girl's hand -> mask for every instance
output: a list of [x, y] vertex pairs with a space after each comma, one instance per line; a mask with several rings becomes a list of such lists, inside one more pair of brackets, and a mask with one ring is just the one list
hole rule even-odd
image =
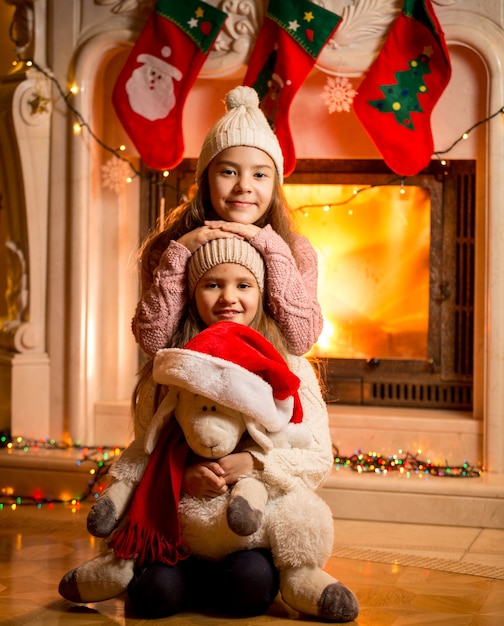
[[225, 231], [218, 227], [211, 227], [206, 225], [197, 228], [181, 236], [177, 241], [180, 244], [186, 247], [192, 254], [200, 247], [209, 241], [215, 239], [236, 237], [242, 239], [244, 238], [239, 233], [235, 233], [231, 231]]
[[252, 224], [243, 224], [235, 222], [229, 222], [221, 220], [217, 220], [213, 221], [205, 221], [205, 226], [213, 229], [217, 229], [221, 232], [232, 233], [236, 236], [249, 241], [261, 230], [261, 228]]
[[224, 471], [221, 467], [218, 462], [210, 461], [204, 461], [185, 468], [182, 483], [182, 491], [191, 496], [202, 499], [209, 499], [225, 493], [228, 490], [225, 478], [223, 477]]
[[245, 451], [246, 452], [234, 453], [226, 456], [219, 459], [218, 463], [223, 471], [222, 477], [227, 485], [231, 485], [237, 482], [239, 477], [255, 469], [259, 469], [256, 465], [255, 459], [249, 452]]

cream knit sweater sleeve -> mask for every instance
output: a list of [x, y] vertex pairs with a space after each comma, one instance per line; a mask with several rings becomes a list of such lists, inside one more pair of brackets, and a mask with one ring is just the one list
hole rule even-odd
[[311, 446], [307, 448], [274, 448], [266, 453], [256, 448], [248, 449], [251, 454], [263, 463], [262, 478], [269, 487], [283, 491], [291, 490], [298, 485], [302, 485], [312, 490], [317, 489], [328, 476], [331, 471], [334, 462], [329, 428], [327, 408], [322, 396], [319, 383], [313, 368], [307, 359], [303, 357], [290, 356], [288, 362], [290, 369], [302, 380], [299, 391], [303, 412], [303, 421], [310, 430], [313, 438]]

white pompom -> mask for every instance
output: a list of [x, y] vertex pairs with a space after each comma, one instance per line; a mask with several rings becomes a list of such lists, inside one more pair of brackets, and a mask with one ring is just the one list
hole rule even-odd
[[313, 439], [311, 432], [304, 423], [294, 423], [288, 422], [280, 431], [273, 433], [267, 433], [275, 448], [308, 448], [312, 445]]
[[288, 423], [285, 428], [288, 440], [292, 447], [301, 448], [307, 448], [311, 445], [313, 440], [311, 432], [304, 423]]
[[243, 105], [246, 107], [259, 107], [259, 100], [257, 92], [253, 88], [245, 86], [237, 86], [226, 94], [226, 106], [228, 111]]

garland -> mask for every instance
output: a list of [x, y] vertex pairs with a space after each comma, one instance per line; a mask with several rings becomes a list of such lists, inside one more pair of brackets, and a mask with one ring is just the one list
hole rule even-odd
[[[46, 504], [50, 510], [57, 504], [72, 505], [74, 513], [79, 508], [80, 504], [90, 498], [97, 499], [104, 488], [109, 467], [123, 450], [118, 447], [104, 447], [100, 446], [92, 448], [70, 443], [59, 443], [49, 438], [40, 441], [30, 440], [19, 437], [12, 439], [5, 433], [0, 435], [0, 448], [11, 450], [19, 450], [25, 453], [35, 453], [42, 449], [47, 450], [78, 450], [81, 456], [76, 462], [77, 467], [90, 462], [89, 478], [86, 491], [78, 497], [66, 499], [48, 498], [39, 493], [31, 496], [14, 494], [12, 489], [0, 484], [0, 511], [7, 509], [15, 510], [20, 505], [41, 507]], [[428, 475], [438, 477], [463, 478], [480, 477], [484, 470], [474, 466], [465, 461], [460, 465], [443, 465], [419, 458], [420, 451], [416, 454], [400, 450], [398, 455], [384, 455], [374, 452], [363, 453], [361, 449], [348, 456], [341, 455], [337, 447], [333, 446], [334, 461], [336, 470], [348, 468], [360, 474], [369, 473], [385, 475], [395, 471], [408, 478], [414, 475]]]
[[40, 450], [79, 450], [80, 456], [76, 462], [77, 467], [87, 463], [91, 464], [86, 491], [77, 497], [67, 499], [49, 498], [40, 493], [36, 493], [30, 496], [15, 494], [12, 488], [0, 483], [0, 511], [9, 508], [14, 510], [21, 505], [30, 505], [39, 508], [46, 504], [50, 510], [57, 504], [70, 504], [78, 509], [81, 503], [91, 497], [97, 499], [103, 490], [106, 483], [105, 479], [110, 466], [122, 451], [120, 447], [90, 447], [64, 442], [58, 442], [48, 437], [42, 440], [31, 440], [20, 437], [12, 438], [5, 432], [0, 434], [0, 448], [6, 448], [10, 451], [17, 450], [27, 453], [36, 453]]
[[385, 475], [391, 472], [396, 472], [409, 478], [413, 475], [429, 475], [439, 477], [463, 478], [478, 477], [483, 473], [482, 469], [471, 465], [466, 461], [461, 465], [438, 464], [433, 462], [429, 459], [423, 460], [419, 458], [420, 451], [415, 455], [409, 452], [404, 453], [399, 449], [399, 455], [384, 456], [375, 452], [363, 453], [361, 449], [348, 456], [340, 455], [338, 449], [333, 445], [334, 459], [336, 469], [349, 468], [359, 473], [372, 473]]

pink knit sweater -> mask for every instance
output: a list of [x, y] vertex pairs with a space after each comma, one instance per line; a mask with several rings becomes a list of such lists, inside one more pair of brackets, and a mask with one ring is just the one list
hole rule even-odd
[[[317, 340], [322, 329], [323, 318], [317, 298], [317, 259], [315, 251], [307, 239], [300, 235], [296, 235], [296, 247], [297, 265], [287, 243], [268, 225], [262, 229], [250, 242], [263, 256], [267, 268], [265, 291], [269, 309], [284, 335], [290, 352], [296, 355], [305, 354]], [[132, 323], [133, 333], [142, 350], [151, 357], [160, 349], [169, 346], [174, 332], [184, 312], [187, 302], [186, 270], [191, 254], [186, 247], [172, 240], [159, 259], [142, 259], [141, 282], [141, 296]]]

